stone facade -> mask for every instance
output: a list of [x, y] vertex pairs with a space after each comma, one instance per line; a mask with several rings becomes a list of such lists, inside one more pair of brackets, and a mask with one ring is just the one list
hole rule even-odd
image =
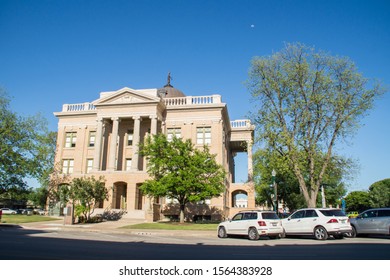
[[[255, 208], [255, 196], [252, 178], [252, 148], [254, 129], [249, 120], [230, 121], [227, 108], [220, 95], [198, 96], [186, 96], [168, 83], [164, 88], [138, 90], [126, 88], [110, 92], [102, 92], [96, 101], [77, 104], [64, 104], [61, 112], [54, 113], [58, 120], [58, 134], [56, 160], [63, 168], [63, 172], [73, 177], [90, 176], [104, 176], [110, 197], [100, 205], [100, 210], [123, 209], [127, 216], [152, 221], [176, 217], [179, 213], [177, 204], [164, 198], [151, 199], [143, 195], [139, 188], [148, 177], [146, 170], [146, 160], [138, 154], [138, 145], [149, 134], [163, 133], [169, 136], [175, 135], [184, 139], [191, 139], [195, 145], [201, 147], [206, 143], [210, 148], [210, 152], [217, 155], [216, 159], [227, 172], [225, 192], [219, 197], [187, 206], [187, 220], [210, 219], [217, 220], [229, 216], [242, 209], [235, 206], [235, 196], [243, 194], [247, 196], [247, 208]], [[248, 157], [248, 182], [236, 184], [234, 176], [234, 156], [239, 152], [246, 152]]]

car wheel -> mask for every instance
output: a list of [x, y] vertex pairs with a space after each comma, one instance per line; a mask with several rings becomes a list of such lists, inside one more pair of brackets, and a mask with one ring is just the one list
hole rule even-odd
[[259, 235], [257, 229], [252, 227], [252, 229], [251, 227], [248, 231], [248, 239], [251, 240], [257, 240], [259, 239]]
[[328, 234], [325, 228], [321, 226], [319, 226], [314, 229], [314, 235], [317, 240], [326, 240], [328, 238]]
[[218, 233], [218, 237], [221, 238], [225, 238], [227, 237], [226, 230], [222, 225], [220, 228], [219, 226]]
[[348, 237], [353, 238], [354, 238], [358, 235], [357, 234], [356, 230], [354, 226], [352, 226], [352, 231]]

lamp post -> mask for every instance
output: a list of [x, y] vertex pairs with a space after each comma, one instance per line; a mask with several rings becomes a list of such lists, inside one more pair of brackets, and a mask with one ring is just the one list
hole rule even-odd
[[272, 173], [272, 183], [274, 190], [274, 210], [277, 214], [278, 210], [278, 205], [277, 190], [277, 186], [275, 181], [276, 173], [276, 172], [273, 168]]

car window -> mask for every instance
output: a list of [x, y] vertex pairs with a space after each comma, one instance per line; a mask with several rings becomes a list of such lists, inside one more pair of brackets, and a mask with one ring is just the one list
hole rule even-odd
[[258, 216], [258, 214], [256, 213], [251, 213], [250, 219], [252, 220], [256, 220]]
[[244, 213], [243, 219], [246, 220], [252, 219], [251, 218], [251, 214], [253, 213]]
[[272, 212], [264, 212], [266, 213], [262, 213], [262, 218], [265, 219], [279, 219], [279, 218], [276, 213]]
[[364, 218], [372, 218], [377, 216], [377, 211], [375, 210], [369, 210], [365, 212], [362, 214], [363, 219]]
[[378, 217], [390, 217], [390, 209], [386, 209], [384, 210], [378, 210]]
[[235, 215], [232, 220], [235, 221], [242, 220], [243, 214], [241, 213], [239, 213]]
[[291, 219], [296, 219], [303, 218], [304, 216], [304, 211], [302, 210], [303, 211], [298, 211], [291, 216]]
[[325, 210], [319, 210], [323, 215], [328, 217], [335, 216], [339, 217], [340, 216], [346, 216], [344, 212], [342, 210], [336, 209], [327, 209]]
[[318, 215], [315, 210], [309, 209], [311, 210], [306, 210], [305, 213], [305, 217], [309, 217], [307, 218], [314, 217], [318, 217]]

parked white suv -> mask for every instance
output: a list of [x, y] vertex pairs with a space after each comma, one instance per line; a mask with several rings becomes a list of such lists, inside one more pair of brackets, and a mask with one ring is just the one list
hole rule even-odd
[[283, 230], [280, 219], [275, 212], [271, 211], [242, 211], [238, 213], [232, 218], [227, 221], [221, 222], [218, 226], [218, 238], [225, 238], [231, 235], [246, 235], [251, 240], [258, 240], [260, 236], [268, 236], [271, 238], [280, 238], [283, 232]]
[[352, 230], [349, 219], [341, 209], [321, 208], [309, 208], [298, 210], [287, 218], [282, 220], [282, 225], [284, 229], [284, 233], [283, 236], [292, 235], [313, 235], [318, 240], [326, 240], [331, 234], [336, 239], [342, 239], [346, 234], [350, 234]]

